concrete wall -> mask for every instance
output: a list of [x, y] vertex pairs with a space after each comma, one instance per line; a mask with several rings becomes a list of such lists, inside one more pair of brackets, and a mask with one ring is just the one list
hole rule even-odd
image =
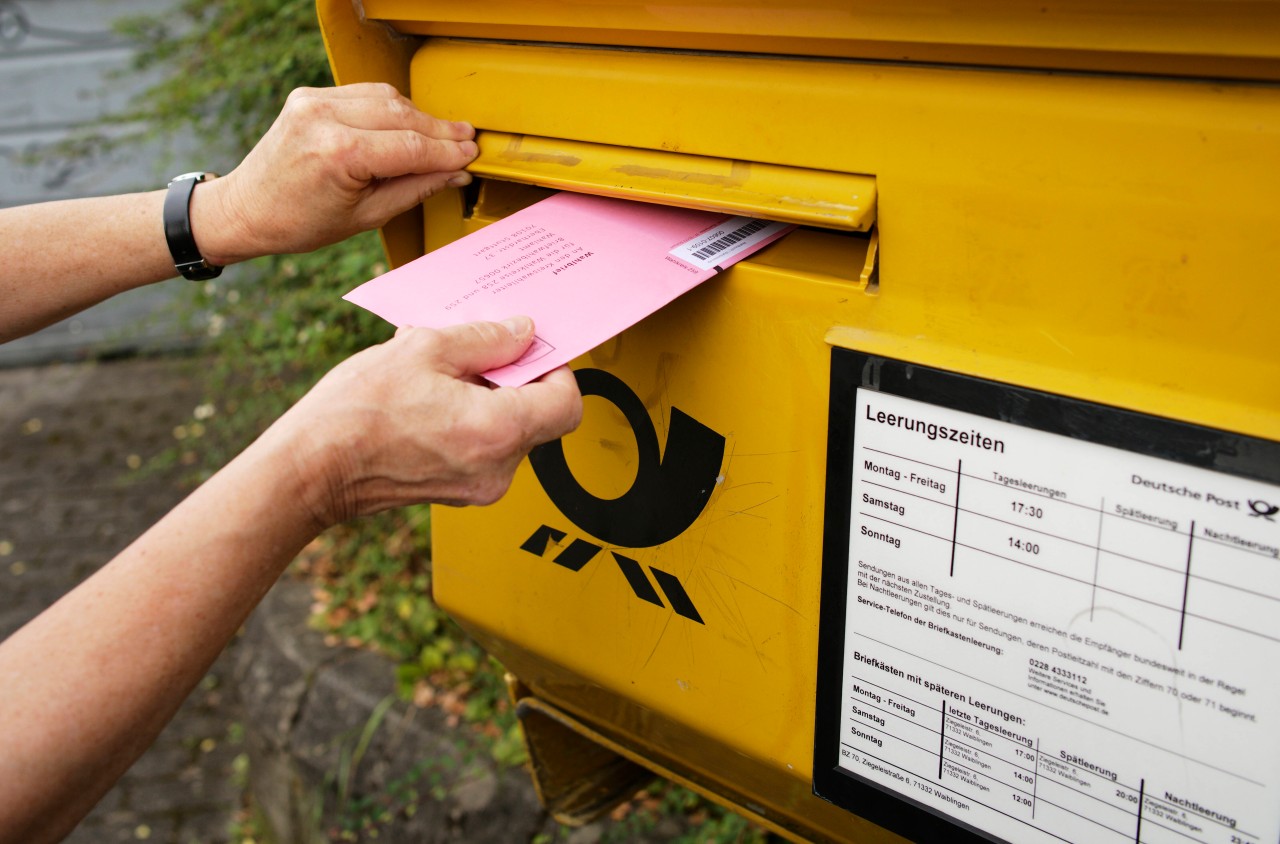
[[42, 162], [34, 165], [22, 162], [23, 155], [47, 150], [83, 124], [122, 110], [145, 81], [135, 77], [108, 81], [107, 74], [127, 68], [130, 56], [127, 45], [111, 31], [111, 21], [126, 15], [162, 12], [172, 0], [0, 0], [0, 207], [78, 196], [98, 195], [155, 185], [158, 178], [154, 150], [134, 149], [105, 160]]
[[[140, 145], [105, 156], [81, 161], [47, 157], [47, 151], [80, 128], [124, 108], [130, 97], [150, 81], [133, 73], [115, 79], [110, 75], [129, 68], [129, 47], [111, 31], [112, 21], [127, 15], [159, 13], [173, 5], [176, 0], [0, 0], [0, 208], [53, 200], [163, 187], [170, 175], [205, 166], [180, 152], [168, 156], [159, 144]], [[0, 365], [15, 365], [100, 354], [190, 345], [194, 336], [182, 330], [170, 307], [175, 300], [190, 295], [189, 282], [177, 280], [135, 291], [27, 338], [0, 347]], [[71, 249], [74, 242], [23, 245], [23, 249]], [[191, 149], [191, 144], [179, 143], [177, 149]], [[34, 162], [29, 157], [46, 153]]]

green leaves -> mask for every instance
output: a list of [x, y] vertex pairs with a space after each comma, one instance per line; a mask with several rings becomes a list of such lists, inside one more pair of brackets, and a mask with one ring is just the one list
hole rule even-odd
[[133, 17], [117, 22], [116, 30], [136, 46], [135, 70], [163, 70], [165, 77], [139, 97], [121, 122], [143, 122], [159, 134], [190, 126], [219, 155], [240, 158], [267, 129], [293, 87], [332, 85], [332, 80], [316, 19], [314, 3], [303, 0], [222, 0], [213, 3], [188, 0], [164, 15]]

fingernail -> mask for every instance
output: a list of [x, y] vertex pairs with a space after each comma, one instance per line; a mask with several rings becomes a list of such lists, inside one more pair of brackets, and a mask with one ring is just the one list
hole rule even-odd
[[454, 121], [454, 125], [458, 129], [460, 133], [469, 137], [474, 137], [475, 130], [473, 125], [466, 121]]
[[478, 146], [473, 140], [468, 140], [460, 142], [459, 147], [462, 152], [469, 157], [475, 157], [478, 153]]
[[460, 172], [449, 179], [447, 184], [454, 187], [462, 187], [468, 185], [472, 182], [472, 177], [470, 173], [464, 172]]
[[518, 340], [523, 340], [533, 333], [533, 322], [529, 317], [523, 316], [513, 317], [501, 321], [501, 324], [509, 330], [514, 338]]

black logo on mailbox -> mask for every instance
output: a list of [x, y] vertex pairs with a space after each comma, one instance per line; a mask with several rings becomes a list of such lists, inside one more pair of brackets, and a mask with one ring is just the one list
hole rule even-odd
[[[607, 544], [628, 548], [645, 548], [659, 545], [682, 534], [700, 515], [714, 491], [725, 449], [726, 438], [673, 406], [665, 450], [660, 448], [656, 430], [641, 399], [618, 377], [599, 369], [581, 369], [575, 373], [582, 395], [606, 398], [622, 412], [636, 437], [639, 458], [636, 478], [630, 489], [617, 499], [602, 499], [587, 491], [572, 475], [560, 440], [537, 447], [530, 455], [531, 466], [551, 500], [577, 527]], [[649, 567], [674, 612], [702, 624], [702, 619], [677, 576]], [[637, 597], [659, 606], [665, 606], [638, 562], [615, 552], [611, 553]], [[553, 561], [577, 572], [602, 549], [600, 545], [576, 538]], [[521, 545], [522, 549], [542, 557], [550, 541], [561, 542], [568, 534], [543, 524]]]
[[674, 538], [686, 530], [701, 513], [714, 489], [724, 452], [725, 438], [676, 408], [672, 408], [665, 453], [661, 453], [655, 428], [640, 398], [619, 378], [599, 369], [583, 369], [575, 372], [582, 395], [603, 397], [620, 409], [634, 432], [639, 452], [639, 464], [634, 485], [621, 497], [610, 500], [595, 497], [578, 483], [567, 465], [561, 440], [550, 442], [535, 449], [529, 457], [536, 474], [555, 505], [580, 528], [607, 543], [631, 548], [652, 547]]

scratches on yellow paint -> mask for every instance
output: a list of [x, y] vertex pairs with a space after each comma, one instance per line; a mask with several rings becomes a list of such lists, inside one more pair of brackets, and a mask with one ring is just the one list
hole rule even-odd
[[1070, 348], [1060, 341], [1046, 330], [1044, 329], [1040, 329], [1040, 333], [1053, 344], [1068, 354], [1074, 357], [1075, 353]]
[[735, 584], [744, 587], [753, 591], [765, 598], [781, 606], [802, 619], [806, 616], [799, 610], [778, 598], [740, 578], [735, 577], [722, 570], [716, 569], [711, 569], [713, 572], [721, 575]]

